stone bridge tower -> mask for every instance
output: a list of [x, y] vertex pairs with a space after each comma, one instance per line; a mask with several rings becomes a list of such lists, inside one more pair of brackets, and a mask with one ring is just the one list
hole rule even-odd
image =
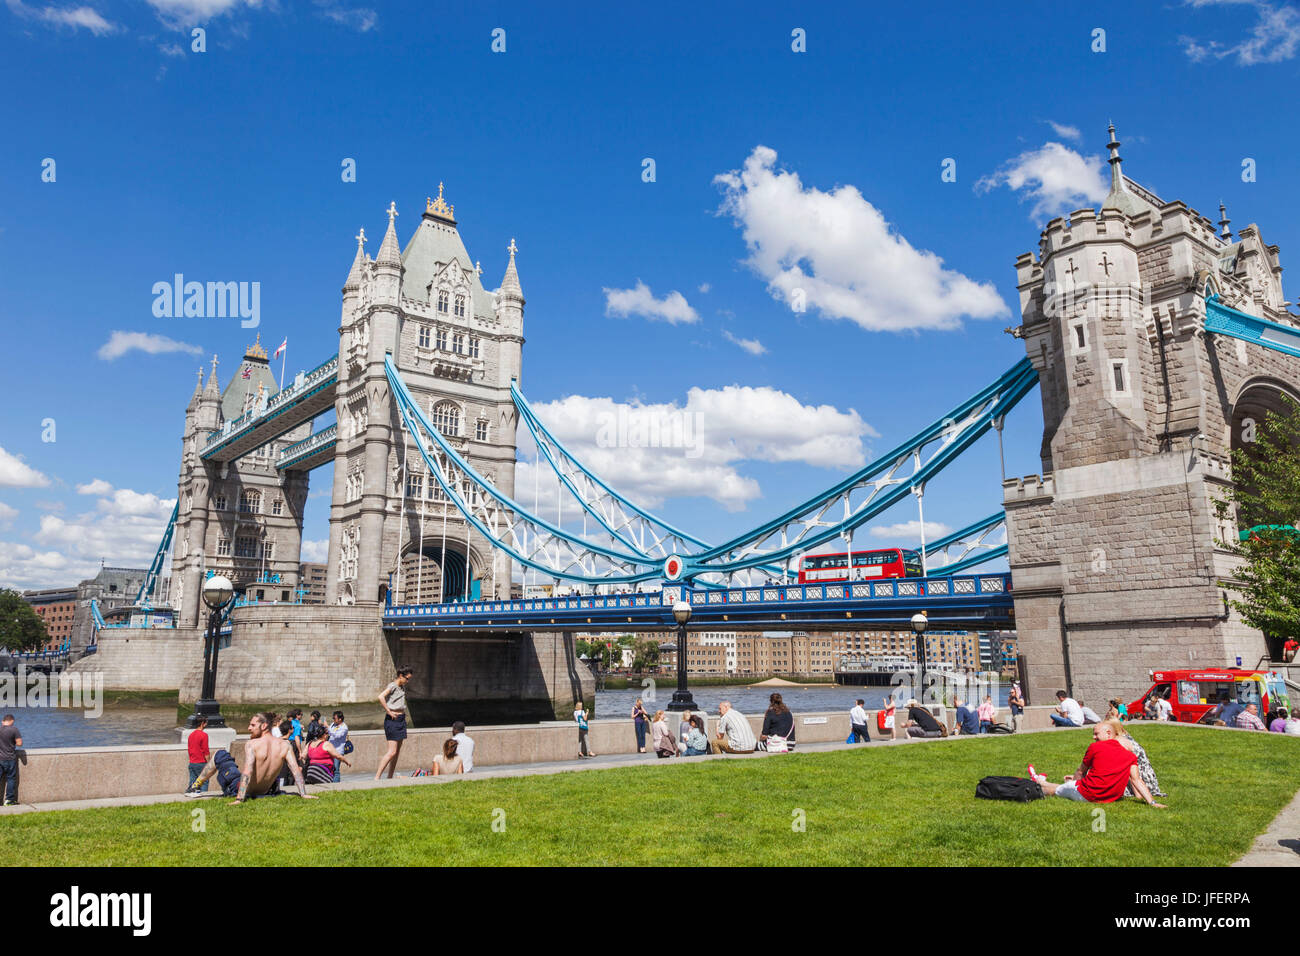
[[1041, 475], [1005, 482], [1004, 493], [1020, 646], [1027, 659], [1031, 703], [1054, 703], [1053, 691], [1066, 688], [1100, 710], [1110, 696], [1137, 694], [1149, 686], [1149, 668], [1253, 664], [1268, 651], [1264, 636], [1227, 612], [1221, 581], [1233, 575], [1233, 558], [1215, 543], [1236, 535], [1235, 523], [1218, 523], [1213, 506], [1229, 482], [1229, 452], [1251, 433], [1247, 422], [1280, 405], [1280, 395], [1300, 396], [1300, 360], [1251, 344], [1204, 333], [1206, 289], [1217, 292], [1227, 305], [1276, 322], [1300, 326], [1282, 295], [1277, 247], [1266, 245], [1253, 224], [1233, 237], [1222, 205], [1218, 226], [1180, 201], [1166, 202], [1123, 175], [1114, 127], [1110, 128], [1111, 189], [1100, 210], [1084, 209], [1047, 223], [1037, 254], [1023, 253], [1016, 262], [1024, 324], [1015, 330], [1039, 373], [1044, 422]]
[[384, 360], [390, 354], [424, 413], [462, 456], [506, 494], [513, 496], [516, 422], [509, 384], [521, 374], [523, 298], [515, 266], [515, 245], [511, 240], [507, 269], [498, 292], [486, 291], [458, 233], [453, 207], [444, 200], [440, 183], [438, 199], [430, 199], [405, 251], [399, 251], [395, 205], [390, 205], [388, 226], [375, 259], [365, 254], [363, 230], [343, 291], [336, 412], [339, 438], [336, 448], [326, 588], [328, 603], [349, 604], [382, 601], [390, 582], [401, 600], [433, 602], [474, 594], [509, 596], [512, 573], [511, 564], [475, 533], [467, 539], [467, 526], [426, 467], [412, 438], [405, 432], [385, 374]]
[[229, 577], [239, 591], [267, 601], [293, 601], [298, 585], [303, 513], [308, 491], [307, 472], [277, 470], [277, 455], [284, 448], [309, 436], [310, 424], [298, 426], [239, 459], [228, 463], [204, 462], [198, 454], [212, 433], [272, 398], [279, 390], [259, 335], [244, 354], [224, 390], [219, 388], [217, 356], [213, 361], [206, 387], [197, 386], [187, 407], [178, 490], [179, 505], [175, 529], [169, 602], [176, 609], [178, 627], [204, 627], [207, 618], [200, 596], [202, 580], [209, 569]]

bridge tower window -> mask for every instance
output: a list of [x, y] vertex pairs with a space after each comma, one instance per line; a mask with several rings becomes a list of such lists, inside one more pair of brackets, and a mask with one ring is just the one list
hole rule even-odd
[[245, 491], [241, 493], [239, 501], [239, 513], [257, 514], [261, 512], [261, 496], [259, 492], [255, 491]]
[[452, 351], [457, 354], [463, 353], [464, 337], [462, 333], [454, 333], [452, 339]]
[[227, 497], [223, 494], [218, 494], [213, 497], [213, 509], [222, 511], [227, 510]]
[[419, 499], [423, 497], [424, 477], [422, 474], [411, 474], [407, 476], [406, 489], [406, 493], [407, 497]]
[[455, 316], [460, 317], [465, 317], [465, 295], [457, 295], [455, 298]]
[[447, 333], [445, 329], [438, 329], [436, 333], [436, 346], [439, 351], [447, 351]]
[[283, 498], [277, 497], [272, 500], [272, 514], [277, 516], [282, 514], [283, 510]]
[[475, 336], [471, 336], [469, 340], [469, 357], [476, 358], [480, 357], [480, 339]]
[[488, 440], [488, 421], [480, 420], [476, 422], [475, 438], [478, 442], [485, 442]]
[[448, 313], [448, 307], [449, 293], [445, 290], [440, 290], [438, 294], [437, 307], [437, 312], [444, 314]]
[[217, 545], [217, 556], [230, 556], [231, 552], [231, 541], [227, 538], [219, 538]]
[[444, 437], [455, 437], [460, 435], [460, 408], [453, 402], [443, 402], [435, 406], [433, 413], [434, 425]]
[[424, 348], [428, 348], [430, 344], [430, 330], [428, 326], [420, 326], [418, 333], [418, 345]]

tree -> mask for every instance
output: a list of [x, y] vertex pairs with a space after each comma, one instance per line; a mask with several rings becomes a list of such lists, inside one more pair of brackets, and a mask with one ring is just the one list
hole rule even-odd
[[22, 597], [18, 591], [10, 589], [0, 589], [0, 647], [10, 651], [34, 651], [43, 648], [48, 640], [48, 632], [44, 621]]
[[1215, 505], [1220, 520], [1230, 519], [1235, 505], [1237, 521], [1244, 530], [1238, 540], [1216, 542], [1243, 560], [1233, 579], [1219, 584], [1238, 595], [1229, 602], [1246, 623], [1278, 642], [1293, 638], [1300, 640], [1300, 535], [1294, 526], [1300, 517], [1300, 417], [1300, 407], [1287, 398], [1285, 414], [1269, 413], [1255, 431], [1255, 439], [1232, 452], [1233, 486]]
[[637, 638], [633, 645], [634, 651], [633, 670], [641, 672], [654, 669], [659, 663], [659, 648], [658, 639], [652, 638]]

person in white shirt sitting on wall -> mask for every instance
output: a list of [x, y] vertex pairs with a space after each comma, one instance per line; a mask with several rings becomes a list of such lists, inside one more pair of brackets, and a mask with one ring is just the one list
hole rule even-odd
[[740, 712], [732, 708], [730, 701], [722, 701], [719, 706], [720, 717], [718, 722], [716, 739], [712, 742], [715, 753], [745, 754], [755, 752], [756, 740], [748, 721]]
[[1049, 715], [1056, 726], [1061, 727], [1082, 727], [1084, 722], [1084, 716], [1079, 705], [1074, 699], [1070, 698], [1064, 690], [1055, 692], [1059, 703], [1054, 712]]

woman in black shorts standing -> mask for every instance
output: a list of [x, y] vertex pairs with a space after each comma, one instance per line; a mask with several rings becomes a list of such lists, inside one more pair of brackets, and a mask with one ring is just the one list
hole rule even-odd
[[382, 758], [375, 776], [376, 780], [380, 780], [386, 768], [390, 779], [393, 775], [402, 744], [407, 735], [406, 718], [406, 697], [404, 688], [413, 674], [412, 668], [406, 667], [399, 669], [395, 680], [382, 691], [378, 698], [385, 711], [384, 730], [388, 749]]

